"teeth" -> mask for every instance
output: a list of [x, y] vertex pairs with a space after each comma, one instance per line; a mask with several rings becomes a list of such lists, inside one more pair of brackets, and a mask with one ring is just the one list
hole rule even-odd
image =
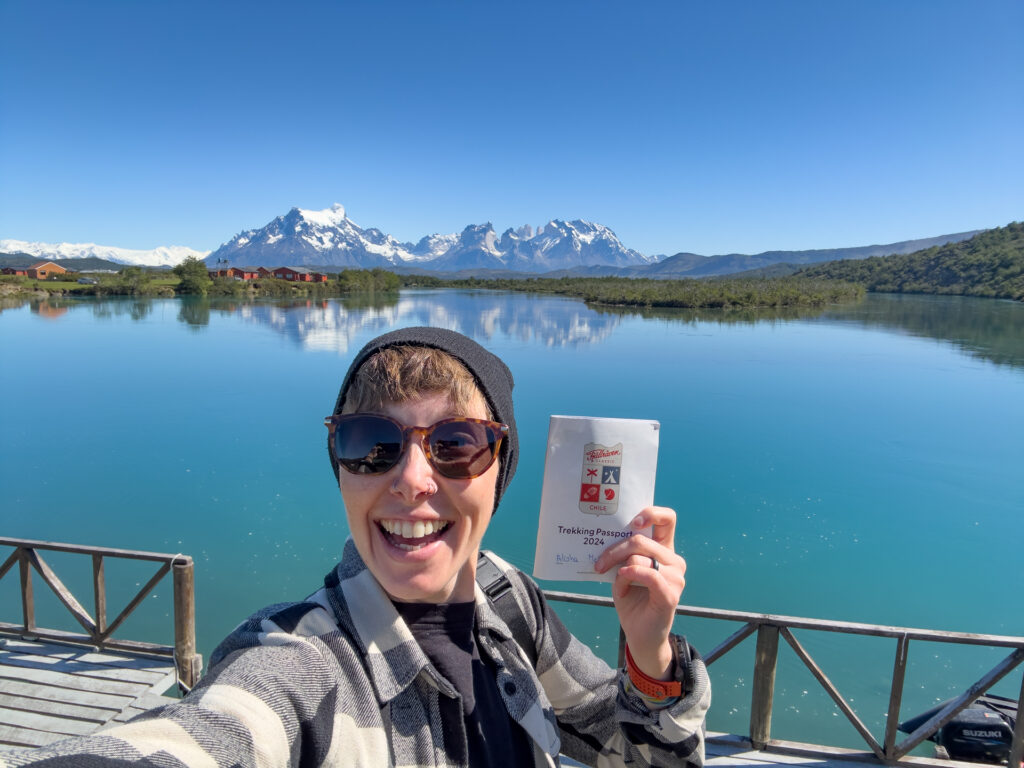
[[384, 530], [391, 534], [400, 536], [406, 539], [418, 539], [443, 530], [448, 524], [443, 521], [433, 521], [383, 520], [378, 523]]

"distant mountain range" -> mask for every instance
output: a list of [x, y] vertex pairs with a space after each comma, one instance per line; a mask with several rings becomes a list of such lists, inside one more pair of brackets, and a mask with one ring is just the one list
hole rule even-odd
[[22, 252], [6, 253], [0, 252], [0, 268], [10, 267], [17, 269], [25, 269], [43, 260], [52, 262], [69, 270], [82, 272], [87, 271], [112, 272], [118, 272], [127, 266], [133, 266], [93, 257], [85, 257], [69, 259], [55, 258], [41, 259], [37, 256]]
[[87, 244], [49, 244], [0, 239], [0, 252], [19, 252], [47, 260], [98, 258], [121, 264], [171, 266], [190, 256], [205, 260], [210, 266], [303, 266], [335, 271], [345, 268], [385, 268], [400, 272], [423, 272], [456, 276], [590, 276], [613, 275], [667, 279], [746, 273], [771, 275], [791, 272], [800, 266], [820, 262], [909, 253], [929, 247], [962, 241], [982, 230], [888, 244], [846, 248], [705, 256], [683, 252], [668, 257], [646, 256], [623, 245], [609, 227], [581, 220], [565, 221], [555, 219], [536, 229], [528, 225], [497, 234], [490, 223], [467, 226], [461, 233], [427, 235], [415, 243], [402, 242], [374, 227], [363, 229], [347, 217], [344, 207], [338, 204], [320, 211], [295, 208], [258, 229], [243, 231], [211, 253], [178, 246], [142, 251]]
[[793, 251], [769, 251], [754, 255], [732, 254], [707, 257], [691, 253], [678, 253], [652, 265], [636, 276], [659, 278], [705, 277], [768, 269], [781, 265], [804, 265], [823, 262], [911, 253], [935, 246], [967, 240], [984, 230], [976, 230], [930, 238], [902, 241], [885, 245], [874, 245], [858, 247]]
[[459, 234], [436, 234], [423, 237], [416, 243], [403, 243], [375, 228], [362, 229], [347, 217], [344, 207], [338, 204], [321, 212], [295, 208], [259, 229], [242, 232], [206, 257], [207, 264], [239, 266], [271, 266], [284, 265], [337, 268], [418, 267], [432, 271], [450, 272], [460, 270], [506, 270], [535, 273], [589, 266], [617, 268], [640, 266], [653, 263], [655, 259], [623, 246], [612, 230], [602, 225], [579, 220], [569, 222], [554, 220], [534, 231], [530, 225], [507, 230], [499, 237], [490, 223], [468, 226]]
[[209, 252], [196, 250], [182, 246], [164, 246], [149, 250], [135, 250], [92, 244], [77, 244], [67, 243], [51, 244], [8, 239], [0, 239], [0, 253], [25, 253], [33, 256], [40, 260], [54, 260], [89, 258], [96, 258], [120, 264], [150, 266], [174, 266], [190, 255], [203, 260]]

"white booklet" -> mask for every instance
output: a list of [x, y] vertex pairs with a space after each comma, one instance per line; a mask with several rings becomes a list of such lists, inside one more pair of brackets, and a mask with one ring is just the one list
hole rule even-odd
[[[603, 574], [595, 573], [593, 566], [599, 555], [610, 545], [633, 534], [628, 524], [643, 508], [653, 505], [660, 422], [648, 420], [562, 416], [555, 415], [550, 420], [533, 576], [544, 579], [614, 581], [615, 569]], [[650, 528], [636, 532], [650, 535]]]

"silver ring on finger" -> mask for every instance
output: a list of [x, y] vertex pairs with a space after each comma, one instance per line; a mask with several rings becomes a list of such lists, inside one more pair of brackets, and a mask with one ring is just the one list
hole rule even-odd
[[658, 571], [660, 570], [660, 565], [658, 561], [653, 557], [651, 557], [652, 564], [651, 566], [653, 570]]

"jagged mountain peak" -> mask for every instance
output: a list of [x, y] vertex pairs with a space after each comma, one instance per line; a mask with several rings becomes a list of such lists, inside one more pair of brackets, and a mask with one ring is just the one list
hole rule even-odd
[[310, 210], [297, 208], [293, 208], [292, 211], [297, 211], [300, 216], [305, 220], [316, 225], [328, 227], [333, 226], [341, 226], [347, 219], [345, 208], [341, 203], [335, 203], [327, 209], [321, 210]]
[[362, 267], [416, 265], [432, 269], [449, 270], [486, 268], [537, 271], [596, 265], [616, 266], [645, 264], [648, 260], [642, 254], [625, 248], [609, 228], [578, 219], [570, 222], [554, 219], [535, 231], [529, 224], [506, 230], [499, 239], [491, 222], [467, 225], [460, 233], [428, 235], [415, 244], [398, 242], [395, 238], [376, 228], [363, 229], [350, 220], [343, 205], [336, 203], [329, 208], [317, 211], [295, 207], [262, 228], [241, 233], [210, 255], [209, 260], [237, 264], [271, 266], [284, 265]]

